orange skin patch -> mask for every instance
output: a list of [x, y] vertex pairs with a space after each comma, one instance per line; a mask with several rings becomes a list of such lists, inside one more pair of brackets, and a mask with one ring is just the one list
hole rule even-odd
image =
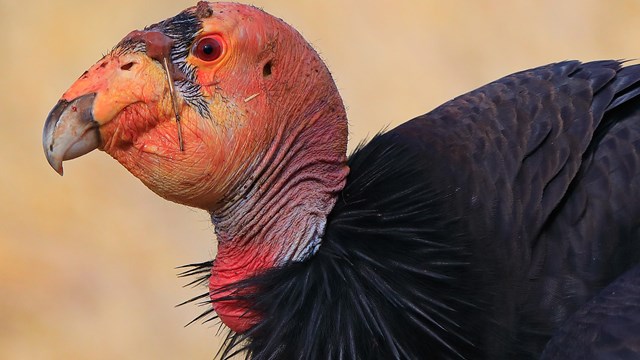
[[[186, 11], [202, 15], [202, 29], [194, 43], [203, 37], [215, 35], [221, 39], [223, 47], [222, 55], [214, 61], [204, 61], [190, 54], [185, 61], [196, 68], [195, 77], [212, 116], [205, 119], [177, 93], [178, 111], [181, 117], [184, 151], [180, 151], [172, 101], [163, 65], [142, 52], [124, 52], [117, 48], [82, 75], [62, 97], [68, 101], [85, 94], [96, 93], [92, 116], [100, 125], [101, 149], [111, 155], [154, 192], [171, 201], [204, 209], [221, 219], [215, 230], [221, 242], [210, 282], [211, 292], [277, 265], [278, 257], [288, 246], [304, 248], [304, 244], [289, 244], [282, 241], [299, 238], [311, 225], [303, 211], [326, 215], [332, 207], [336, 192], [342, 188], [348, 169], [345, 163], [347, 124], [344, 106], [329, 72], [316, 53], [296, 31], [282, 21], [255, 8], [233, 3], [217, 3], [201, 4]], [[258, 319], [254, 315], [242, 317], [246, 310], [239, 303], [214, 301], [214, 308], [224, 323], [237, 332], [245, 331]], [[320, 178], [326, 170], [328, 180], [300, 178], [300, 187], [297, 191], [287, 181], [300, 167]], [[295, 220], [278, 218], [282, 214], [301, 217]], [[290, 200], [281, 196], [299, 196]], [[285, 195], [276, 192], [286, 188]]]
[[228, 285], [233, 284], [246, 278], [247, 274], [258, 273], [262, 270], [273, 267], [275, 259], [266, 258], [265, 254], [269, 254], [268, 249], [261, 248], [258, 246], [247, 246], [242, 248], [219, 246], [215, 264], [210, 279], [209, 288], [213, 302], [213, 307], [222, 322], [236, 332], [242, 332], [247, 330], [252, 326], [259, 322], [259, 315], [247, 310], [247, 305], [235, 300], [226, 301], [216, 299], [221, 299], [227, 296], [242, 295], [240, 294], [235, 294], [233, 290], [222, 290]]

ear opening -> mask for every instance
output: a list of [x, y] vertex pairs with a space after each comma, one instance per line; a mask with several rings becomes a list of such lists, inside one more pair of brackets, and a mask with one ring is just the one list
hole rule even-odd
[[271, 75], [272, 73], [272, 61], [270, 60], [264, 65], [263, 70], [263, 77], [267, 77]]

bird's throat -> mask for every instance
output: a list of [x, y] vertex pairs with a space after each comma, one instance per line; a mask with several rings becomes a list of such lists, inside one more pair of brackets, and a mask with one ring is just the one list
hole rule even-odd
[[[334, 134], [315, 134], [302, 132], [284, 137], [282, 142], [273, 145], [271, 153], [267, 153], [263, 162], [251, 171], [254, 176], [245, 177], [252, 183], [237, 187], [244, 192], [233, 197], [232, 201], [211, 213], [218, 240], [218, 251], [213, 267], [209, 285], [214, 308], [223, 322], [236, 332], [244, 332], [259, 320], [259, 315], [252, 313], [250, 309], [251, 305], [230, 298], [247, 295], [233, 293], [235, 289], [233, 285], [274, 268], [309, 259], [320, 247], [328, 215], [332, 209], [339, 193], [344, 187], [348, 170], [345, 153], [324, 144], [332, 144], [325, 138]], [[288, 136], [296, 141], [287, 141]]]

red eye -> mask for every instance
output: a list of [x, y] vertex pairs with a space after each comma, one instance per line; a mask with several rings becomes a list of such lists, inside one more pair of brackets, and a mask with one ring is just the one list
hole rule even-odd
[[209, 62], [213, 61], [217, 59], [222, 55], [223, 50], [222, 39], [219, 37], [221, 36], [214, 35], [208, 36], [201, 39], [193, 45], [192, 52], [194, 56], [204, 61]]

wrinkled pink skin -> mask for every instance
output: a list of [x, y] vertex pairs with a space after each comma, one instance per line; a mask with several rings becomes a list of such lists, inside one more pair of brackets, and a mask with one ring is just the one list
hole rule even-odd
[[[167, 53], [167, 44], [159, 33], [137, 31], [127, 35], [150, 43], [148, 54], [125, 52], [116, 49], [83, 74], [62, 97], [68, 101], [89, 93], [97, 93], [92, 109], [94, 118], [100, 125], [101, 149], [111, 155], [154, 192], [169, 200], [211, 212], [219, 242], [218, 252], [210, 281], [211, 293], [224, 286], [282, 264], [306, 258], [317, 249], [327, 216], [333, 206], [338, 192], [343, 188], [348, 170], [346, 163], [347, 124], [344, 106], [329, 72], [317, 54], [296, 31], [282, 21], [255, 8], [240, 4], [202, 2], [189, 10], [202, 18], [203, 30], [200, 36], [219, 35], [224, 42], [222, 56], [215, 61], [205, 62], [190, 54], [186, 61], [197, 68], [196, 76], [212, 115], [211, 119], [203, 118], [178, 96], [178, 111], [181, 117], [185, 151], [179, 149], [174, 112], [164, 69], [160, 61]], [[259, 314], [246, 314], [242, 304], [231, 301], [214, 302], [214, 307], [223, 322], [236, 332], [243, 332], [261, 319]], [[271, 66], [271, 73], [262, 71], [267, 63]]]

